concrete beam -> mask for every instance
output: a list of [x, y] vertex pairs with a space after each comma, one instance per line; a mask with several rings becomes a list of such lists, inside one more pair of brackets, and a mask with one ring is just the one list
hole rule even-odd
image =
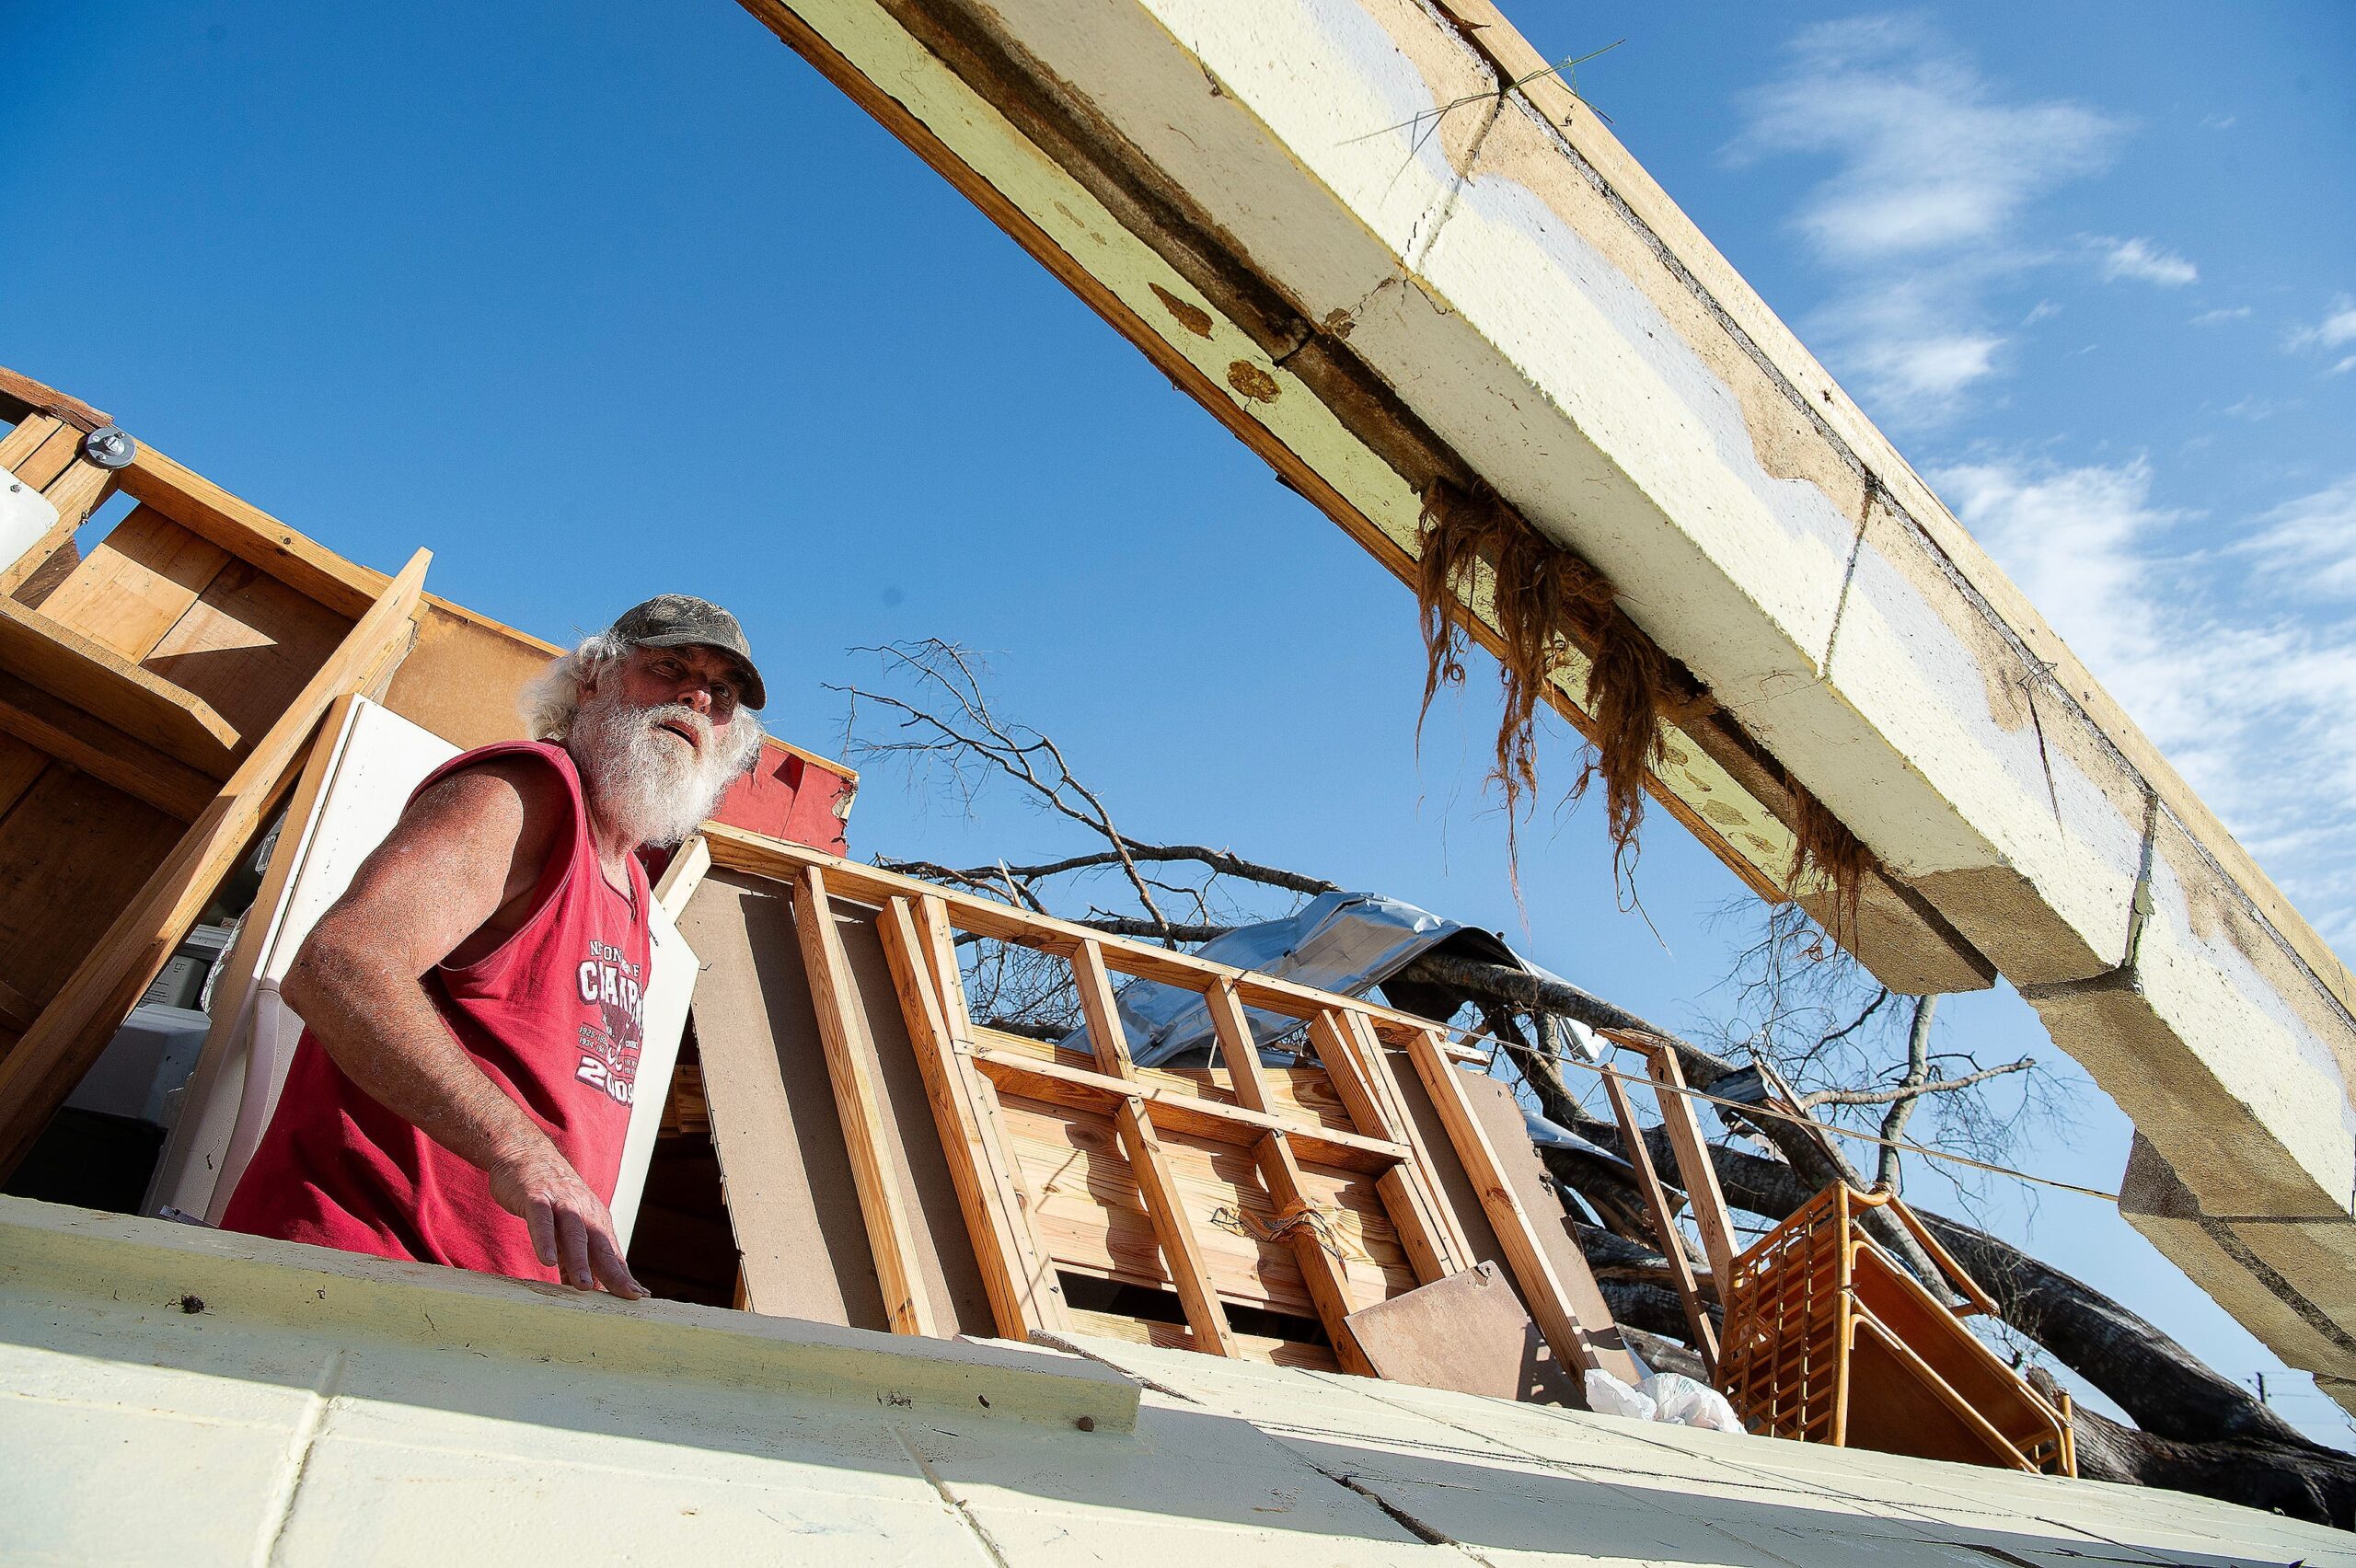
[[[1611, 575], [1636, 623], [1691, 673], [1703, 694], [1673, 729], [1655, 794], [1765, 895], [1783, 896], [1791, 851], [1777, 775], [1788, 771], [1879, 858], [1860, 956], [1907, 989], [1958, 989], [2005, 974], [2131, 1115], [2203, 1214], [2299, 1221], [2293, 1268], [2211, 1267], [2213, 1243], [2154, 1234], [2261, 1336], [2278, 1330], [2283, 1281], [2324, 1302], [2356, 1286], [2356, 1110], [2349, 975], [1856, 407], [1588, 110], [1484, 0], [745, 0], [746, 6], [907, 143], [1394, 572], [1412, 569], [1421, 490], [1435, 478], [1484, 479], [1542, 531]], [[2295, 1364], [2343, 1377], [2313, 1344], [2288, 1334], [2274, 1347]]]

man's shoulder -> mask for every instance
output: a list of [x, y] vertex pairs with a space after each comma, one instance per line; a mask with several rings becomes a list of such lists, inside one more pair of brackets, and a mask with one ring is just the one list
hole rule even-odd
[[524, 844], [549, 845], [569, 823], [579, 796], [578, 777], [564, 748], [547, 742], [513, 742], [478, 748], [454, 758], [435, 770], [412, 794], [405, 818], [425, 820], [456, 817], [513, 829]]

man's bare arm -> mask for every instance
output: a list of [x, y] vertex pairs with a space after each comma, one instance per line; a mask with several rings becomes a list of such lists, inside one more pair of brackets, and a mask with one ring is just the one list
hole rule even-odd
[[521, 923], [566, 821], [565, 791], [546, 768], [521, 762], [495, 762], [454, 774], [420, 797], [356, 874], [349, 890], [317, 923], [283, 983], [282, 992], [339, 1066], [375, 1101], [487, 1174], [494, 1199], [526, 1221], [538, 1258], [582, 1289], [599, 1283], [617, 1296], [633, 1298], [648, 1294], [627, 1270], [607, 1208], [538, 1127], [453, 1038], [422, 986], [422, 977], [437, 963], [489, 951]]

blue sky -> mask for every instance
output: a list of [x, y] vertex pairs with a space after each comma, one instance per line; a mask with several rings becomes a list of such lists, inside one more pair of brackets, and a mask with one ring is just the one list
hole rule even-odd
[[[57, 7], [0, 8], [0, 49], [15, 64], [0, 132], [0, 361], [107, 407], [133, 432], [355, 558], [387, 568], [427, 543], [438, 592], [560, 639], [659, 589], [709, 593], [739, 609], [765, 659], [778, 730], [806, 745], [838, 744], [842, 702], [823, 686], [874, 674], [854, 646], [935, 634], [990, 651], [1004, 706], [1057, 736], [1137, 834], [1224, 844], [1511, 932], [1548, 965], [1680, 1028], [1725, 1010], [1733, 880], [1657, 813], [1637, 883], [1653, 928], [1617, 910], [1597, 811], [1542, 815], [1522, 836], [1527, 928], [1506, 886], [1502, 825], [1480, 788], [1493, 687], [1443, 701], [1414, 750], [1421, 658], [1409, 596], [952, 192], [727, 0], [663, 8], [583, 4], [433, 8], [119, 4], [100, 29]], [[1850, 387], [2343, 952], [2356, 935], [2356, 12], [2346, 6], [1559, 7], [1508, 7], [1551, 58], [1628, 41], [1579, 68], [1578, 84], [1658, 179]], [[1973, 1197], [1991, 1223], [2119, 1295], [2236, 1378], [2262, 1369], [2286, 1414], [2345, 1439], [2339, 1419], [2099, 1204], [1996, 1184]], [[879, 773], [852, 821], [857, 849], [988, 859], [1070, 843], [1009, 796], [985, 797], [973, 820]], [[2087, 1085], [2077, 1121], [2022, 1152], [2053, 1175], [2114, 1188], [2126, 1155], [2125, 1122]], [[1995, 1060], [2047, 1046], [2034, 1014], [2001, 988], [1943, 1008], [1944, 1042]], [[1909, 1190], [1933, 1205], [1962, 1201], [1928, 1170]], [[1576, 752], [1557, 738], [1546, 776], [1567, 782]]]

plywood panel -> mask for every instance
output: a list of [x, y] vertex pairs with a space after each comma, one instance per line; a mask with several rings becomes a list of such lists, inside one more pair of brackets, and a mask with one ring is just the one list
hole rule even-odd
[[263, 733], [350, 630], [353, 622], [242, 561], [233, 561], [213, 577], [196, 602], [163, 637], [144, 661], [146, 667], [209, 703], [242, 734], [250, 737]]
[[42, 604], [43, 613], [133, 662], [144, 661], [171, 628], [195, 606], [203, 592], [230, 559], [226, 552], [168, 520], [151, 507], [140, 506], [124, 518]]
[[51, 760], [48, 755], [10, 734], [0, 733], [0, 822], [5, 822], [6, 816], [28, 792]]
[[[1169, 1284], [1154, 1233], [1108, 1116], [1000, 1094], [1007, 1142], [1036, 1202], [1043, 1237], [1058, 1266], [1128, 1283], [1166, 1288]], [[1162, 1138], [1220, 1297], [1312, 1319], [1316, 1314], [1288, 1246], [1269, 1239], [1275, 1217], [1249, 1149], [1172, 1132]], [[1354, 1306], [1369, 1305], [1413, 1288], [1416, 1283], [1370, 1180], [1356, 1173], [1303, 1165], [1304, 1194], [1329, 1213]]]
[[43, 770], [0, 825], [0, 980], [38, 1003], [48, 1001], [176, 844], [182, 825], [170, 817], [73, 768], [54, 763]]
[[557, 651], [534, 638], [443, 605], [430, 602], [420, 626], [418, 642], [387, 692], [386, 706], [463, 749], [526, 736], [516, 701], [523, 687], [544, 670]]

